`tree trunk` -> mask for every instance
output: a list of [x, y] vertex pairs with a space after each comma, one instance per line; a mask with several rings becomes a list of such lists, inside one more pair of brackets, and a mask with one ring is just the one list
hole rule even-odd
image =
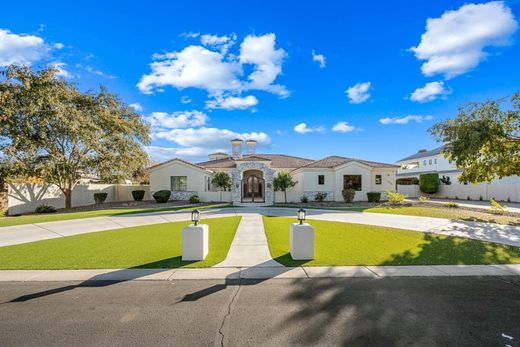
[[287, 204], [287, 197], [286, 190], [284, 190], [284, 194], [285, 204]]
[[222, 187], [220, 190], [220, 202], [223, 202], [222, 197]]
[[65, 208], [70, 209], [72, 206], [72, 189], [68, 188], [64, 190], [65, 200]]

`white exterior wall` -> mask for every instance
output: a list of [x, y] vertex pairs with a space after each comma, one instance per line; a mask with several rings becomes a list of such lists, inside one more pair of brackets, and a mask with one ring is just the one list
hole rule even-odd
[[[10, 184], [8, 187], [8, 214], [13, 215], [35, 212], [36, 207], [42, 204], [47, 204], [59, 209], [65, 208], [65, 197], [59, 188], [53, 185]], [[105, 202], [128, 201], [133, 201], [131, 194], [131, 190], [145, 190], [145, 195], [144, 200], [150, 200], [149, 187], [144, 185], [124, 185], [102, 184], [81, 184], [75, 186], [72, 193], [72, 207], [86, 206], [95, 204], [93, 193], [104, 192], [108, 194]]]
[[371, 191], [371, 170], [365, 166], [357, 163], [349, 163], [339, 168], [338, 167], [335, 173], [335, 179], [337, 183], [335, 189], [335, 201], [343, 201], [342, 193], [343, 187], [343, 175], [362, 175], [362, 191], [356, 191], [354, 200], [359, 201], [367, 201], [367, 193]]
[[[436, 154], [438, 155], [404, 161], [399, 162], [399, 165], [402, 165], [419, 162], [419, 166], [420, 167], [408, 170], [404, 170], [401, 168], [398, 169], [398, 174], [408, 174], [412, 175], [417, 174], [424, 172], [441, 171], [445, 171], [456, 170], [454, 163], [450, 163], [442, 154]], [[433, 162], [430, 165], [430, 159]]]
[[162, 190], [171, 190], [171, 176], [187, 176], [187, 191], [200, 192], [208, 191], [205, 182], [206, 177], [212, 177], [210, 173], [184, 163], [177, 161], [163, 165], [155, 169], [150, 172], [150, 190], [152, 194], [157, 191]]

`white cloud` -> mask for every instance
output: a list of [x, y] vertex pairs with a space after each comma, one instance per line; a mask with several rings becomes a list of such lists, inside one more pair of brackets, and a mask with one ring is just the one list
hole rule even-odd
[[94, 68], [92, 66], [88, 65], [84, 67], [87, 72], [103, 77], [111, 79], [115, 79], [116, 77], [112, 75], [106, 74], [104, 72]]
[[12, 33], [8, 30], [0, 29], [0, 66], [5, 66], [13, 64], [18, 65], [29, 65], [46, 57], [51, 49], [44, 41], [41, 37], [30, 35], [20, 35]]
[[235, 44], [237, 38], [236, 34], [232, 33], [231, 35], [227, 36], [226, 35], [222, 36], [207, 34], [201, 35], [200, 40], [202, 45], [208, 46], [210, 47], [219, 49], [223, 53], [225, 54], [231, 46]]
[[233, 110], [237, 109], [242, 110], [258, 105], [258, 99], [254, 96], [250, 95], [245, 97], [232, 97], [234, 96], [222, 97], [218, 96], [214, 99], [206, 102], [207, 107], [211, 109], [218, 109]]
[[224, 55], [218, 52], [211, 51], [201, 46], [189, 46], [179, 52], [173, 52], [162, 55], [155, 55], [156, 61], [151, 64], [152, 73], [147, 75], [143, 75], [137, 86], [141, 92], [148, 94], [153, 92], [154, 87], [172, 86], [181, 89], [192, 87], [206, 90], [211, 94], [217, 94], [227, 90], [238, 90], [241, 86], [238, 76], [242, 74], [242, 69], [241, 65], [235, 62], [228, 62], [224, 60]]
[[312, 132], [316, 132], [321, 133], [325, 132], [325, 128], [323, 126], [313, 127], [307, 127], [309, 126], [305, 123], [300, 123], [293, 128], [294, 131], [301, 134], [304, 134]]
[[[239, 55], [229, 53], [225, 50], [216, 51], [203, 46], [191, 45], [178, 52], [170, 52], [163, 54], [156, 54], [152, 57], [156, 60], [150, 64], [151, 73], [142, 76], [137, 86], [141, 92], [148, 94], [165, 86], [171, 86], [180, 90], [186, 88], [196, 88], [206, 90], [210, 96], [218, 96], [225, 93], [238, 95], [241, 91], [252, 90], [264, 90], [285, 97], [289, 94], [284, 85], [274, 84], [275, 79], [281, 74], [283, 59], [286, 55], [283, 49], [275, 49], [275, 34], [267, 34], [262, 36], [248, 35], [242, 42]], [[222, 37], [205, 36], [205, 43], [223, 41]], [[248, 65], [253, 65], [253, 70], [248, 76], [244, 76], [244, 67]], [[226, 44], [235, 40], [232, 34]]]
[[247, 89], [255, 89], [268, 91], [282, 97], [286, 97], [290, 94], [283, 85], [273, 84], [278, 75], [282, 74], [282, 67], [283, 59], [287, 56], [285, 51], [280, 48], [275, 50], [275, 45], [276, 37], [274, 33], [261, 36], [250, 35], [245, 38], [241, 44], [240, 49], [240, 54], [239, 59], [242, 64], [253, 64], [255, 67], [253, 72], [248, 76], [249, 82], [245, 87]]
[[181, 103], [183, 104], [187, 104], [192, 102], [191, 98], [190, 98], [187, 96], [182, 96], [180, 100]]
[[426, 32], [422, 35], [420, 45], [411, 48], [417, 59], [426, 61], [421, 68], [424, 75], [429, 76], [440, 74], [444, 74], [446, 78], [451, 78], [464, 73], [476, 67], [488, 55], [483, 49], [487, 47], [508, 45], [510, 36], [516, 31], [518, 25], [510, 8], [501, 1], [495, 1], [482, 4], [467, 4], [456, 10], [444, 12], [440, 18], [428, 18], [426, 26]]
[[320, 68], [325, 68], [326, 66], [326, 59], [324, 55], [322, 54], [316, 54], [314, 50], [312, 50], [312, 60], [319, 63]]
[[340, 121], [333, 126], [332, 131], [346, 133], [355, 131], [357, 128], [353, 126], [348, 124], [348, 122], [344, 121]]
[[132, 107], [136, 112], [142, 112], [143, 110], [143, 108], [141, 104], [139, 103], [133, 103], [128, 106]]
[[385, 125], [392, 124], [407, 124], [412, 121], [414, 121], [417, 123], [421, 123], [425, 121], [433, 120], [433, 116], [429, 115], [425, 116], [415, 115], [407, 115], [409, 116], [401, 117], [389, 117], [383, 118], [379, 120], [381, 124]]
[[74, 78], [74, 75], [65, 69], [65, 66], [67, 66], [67, 64], [62, 62], [55, 62], [48, 64], [51, 66], [56, 70], [56, 76], [64, 78]]
[[225, 129], [202, 127], [199, 128], [173, 129], [166, 131], [160, 131], [155, 133], [154, 136], [157, 139], [164, 139], [175, 143], [182, 147], [199, 147], [208, 149], [208, 151], [214, 151], [220, 148], [229, 148], [231, 139], [240, 138], [244, 140], [252, 139], [257, 141], [258, 145], [266, 145], [270, 143], [271, 139], [267, 134], [262, 132], [240, 133]]
[[446, 88], [443, 81], [437, 81], [435, 82], [426, 83], [424, 87], [418, 88], [411, 94], [410, 99], [413, 101], [423, 103], [432, 101], [438, 98], [444, 98], [452, 92], [450, 88]]
[[369, 82], [364, 82], [362, 83], [358, 83], [353, 86], [348, 88], [346, 91], [350, 103], [355, 104], [363, 103], [369, 99], [371, 95], [370, 95], [369, 91], [371, 87], [371, 83]]
[[54, 45], [54, 49], [55, 48], [59, 50], [64, 48], [66, 46], [62, 43], [55, 43]]
[[200, 33], [190, 32], [185, 32], [187, 33], [183, 33], [179, 35], [180, 37], [187, 38], [196, 38], [200, 36]]
[[191, 111], [180, 111], [169, 114], [165, 112], [154, 112], [144, 118], [149, 122], [152, 128], [152, 136], [155, 137], [157, 133], [163, 132], [168, 129], [184, 128], [193, 127], [197, 127], [205, 125], [208, 119], [207, 115], [205, 113], [195, 110]]

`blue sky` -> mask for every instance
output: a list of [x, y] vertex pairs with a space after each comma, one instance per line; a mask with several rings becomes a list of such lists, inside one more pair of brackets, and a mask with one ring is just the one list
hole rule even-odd
[[0, 66], [8, 63], [29, 64], [37, 68], [53, 64], [59, 68], [63, 77], [85, 89], [104, 85], [138, 110], [152, 126], [153, 140], [149, 150], [153, 160], [164, 160], [176, 156], [191, 160], [202, 160], [210, 152], [229, 149], [228, 139], [239, 137], [258, 139], [260, 152], [289, 154], [317, 159], [329, 155], [339, 155], [391, 163], [422, 148], [432, 148], [437, 145], [426, 130], [434, 123], [455, 115], [459, 103], [508, 96], [520, 89], [520, 48], [518, 44], [518, 20], [520, 5], [517, 1], [495, 2], [433, 1], [353, 2], [250, 1], [247, 5], [221, 1], [163, 2], [89, 2], [54, 2], [50, 5], [39, 2], [11, 2], [0, 19]]

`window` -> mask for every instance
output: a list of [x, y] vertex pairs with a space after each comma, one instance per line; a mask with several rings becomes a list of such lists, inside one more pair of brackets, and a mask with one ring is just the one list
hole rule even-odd
[[437, 159], [435, 158], [434, 160], [434, 164], [437, 164]]
[[318, 184], [320, 185], [324, 185], [325, 179], [324, 175], [318, 175]]
[[427, 166], [427, 162], [425, 159], [423, 162], [424, 167], [426, 164]]
[[377, 185], [381, 185], [382, 183], [382, 175], [375, 175], [375, 184]]
[[343, 189], [351, 188], [357, 191], [361, 191], [362, 189], [362, 176], [360, 175], [344, 175], [343, 183]]
[[429, 165], [433, 164], [432, 163], [432, 159], [429, 160]]
[[171, 190], [174, 191], [187, 191], [187, 176], [171, 176]]

